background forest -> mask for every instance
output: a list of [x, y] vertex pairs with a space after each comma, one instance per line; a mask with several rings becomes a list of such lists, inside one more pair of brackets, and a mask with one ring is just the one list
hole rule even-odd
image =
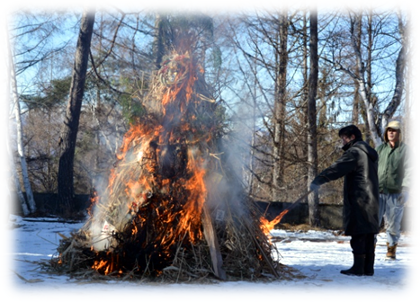
[[[10, 84], [8, 129], [9, 133], [8, 154], [11, 163], [10, 186], [17, 193], [26, 216], [37, 211], [31, 200], [31, 192], [57, 193], [65, 206], [61, 214], [70, 213], [75, 194], [93, 194], [108, 177], [124, 135], [129, 130], [129, 125], [147, 114], [144, 101], [151, 87], [151, 79], [164, 66], [166, 57], [180, 48], [186, 37], [193, 43], [193, 55], [202, 67], [204, 77], [212, 95], [212, 100], [219, 105], [225, 142], [238, 166], [243, 187], [254, 200], [270, 202], [292, 202], [307, 191], [310, 181], [342, 154], [337, 134], [339, 128], [349, 124], [357, 124], [361, 129], [365, 139], [374, 147], [381, 144], [384, 126], [391, 119], [402, 120], [408, 138], [412, 106], [409, 90], [410, 24], [407, 11], [395, 9], [320, 10], [300, 8], [259, 9], [221, 13], [189, 13], [109, 7], [99, 10], [19, 10], [10, 15], [8, 25], [11, 79]], [[317, 204], [322, 203], [341, 203], [341, 180], [321, 187], [319, 194], [311, 194], [304, 200], [310, 204], [310, 224], [317, 225]], [[68, 136], [69, 116], [78, 119], [73, 134]], [[79, 61], [86, 66], [82, 73], [74, 73]], [[75, 90], [77, 84], [82, 85], [82, 100]], [[75, 157], [69, 161], [63, 160], [69, 150]], [[80, 98], [80, 110], [73, 102]], [[25, 202], [22, 192], [27, 192]]]

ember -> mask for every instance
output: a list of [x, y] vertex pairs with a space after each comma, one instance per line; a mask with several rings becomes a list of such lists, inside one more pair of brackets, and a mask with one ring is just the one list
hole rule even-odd
[[122, 278], [158, 278], [176, 282], [217, 278], [222, 280], [257, 279], [261, 277], [278, 278], [284, 266], [272, 258], [277, 251], [268, 238], [267, 228], [262, 227], [261, 214], [252, 201], [241, 192], [242, 185], [222, 148], [224, 135], [223, 108], [209, 95], [201, 68], [194, 60], [188, 50], [181, 54], [175, 53], [167, 57], [156, 77], [154, 85], [144, 105], [148, 113], [137, 121], [126, 134], [105, 191], [95, 196], [89, 218], [83, 227], [69, 239], [61, 241], [58, 251], [60, 255], [52, 261], [55, 268], [75, 276], [118, 276]]

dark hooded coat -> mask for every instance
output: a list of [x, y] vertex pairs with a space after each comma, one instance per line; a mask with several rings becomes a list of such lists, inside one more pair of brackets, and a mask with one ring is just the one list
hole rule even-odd
[[376, 151], [365, 142], [361, 140], [354, 140], [343, 146], [344, 153], [337, 161], [323, 171], [314, 179], [312, 183], [319, 185], [344, 177], [343, 205], [343, 227], [346, 235], [369, 234], [377, 234], [379, 231], [378, 206], [379, 195], [378, 176], [377, 172], [378, 166], [378, 155]]

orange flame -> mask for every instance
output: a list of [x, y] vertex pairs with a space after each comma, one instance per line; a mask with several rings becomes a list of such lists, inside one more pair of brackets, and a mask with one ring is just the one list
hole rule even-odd
[[[116, 257], [109, 252], [105, 253], [109, 258], [109, 260], [105, 260], [103, 259], [99, 260], [95, 260], [93, 266], [92, 264], [92, 269], [94, 269], [99, 272], [104, 273], [102, 274], [107, 275], [115, 271], [118, 261], [118, 254]], [[118, 273], [122, 273], [122, 271], [118, 269]]]
[[92, 197], [90, 199], [90, 203], [91, 201], [89, 208], [87, 210], [89, 216], [92, 216], [93, 214], [93, 210], [94, 206], [98, 204], [99, 202], [99, 196], [96, 190], [92, 193]]
[[[201, 157], [200, 151], [193, 148], [191, 142], [210, 141], [211, 133], [205, 129], [191, 127], [190, 123], [197, 120], [196, 113], [188, 109], [190, 104], [193, 100], [194, 84], [198, 79], [194, 65], [187, 52], [181, 56], [175, 56], [174, 65], [178, 68], [173, 79], [171, 79], [172, 84], [165, 88], [161, 101], [162, 109], [161, 116], [157, 119], [144, 117], [145, 121], [132, 126], [124, 136], [120, 151], [117, 155], [118, 161], [123, 165], [137, 164], [141, 166], [141, 173], [125, 172], [120, 172], [117, 167], [111, 171], [108, 181], [108, 194], [119, 194], [122, 188], [125, 195], [122, 199], [127, 203], [127, 211], [137, 220], [130, 225], [132, 237], [136, 236], [146, 224], [146, 217], [142, 217], [138, 211], [141, 205], [146, 203], [156, 193], [164, 196], [153, 209], [153, 214], [156, 218], [153, 227], [162, 229], [157, 237], [156, 244], [163, 255], [169, 253], [170, 247], [181, 240], [189, 239], [191, 243], [203, 238], [201, 227], [201, 217], [207, 194], [207, 190], [205, 182], [206, 168], [205, 161]], [[166, 151], [165, 146], [179, 144], [183, 141], [187, 142], [186, 147], [185, 174], [179, 177], [165, 178], [158, 174], [161, 157]], [[99, 260], [94, 263], [92, 268], [105, 274], [112, 272], [119, 265], [113, 261]], [[183, 204], [172, 204], [176, 198], [183, 199]], [[200, 131], [204, 132], [204, 137], [196, 134]], [[176, 206], [178, 211], [172, 211]]]
[[[184, 208], [183, 214], [183, 219], [181, 224], [181, 228], [187, 231], [190, 235], [190, 240], [194, 241], [195, 238], [191, 237], [195, 234], [199, 240], [202, 236], [201, 229], [197, 226], [201, 221], [201, 217], [203, 206], [205, 202], [205, 198], [207, 191], [204, 180], [205, 170], [199, 167], [191, 167], [190, 165], [189, 169], [195, 174], [190, 178], [185, 185], [187, 192], [189, 192], [189, 196], [188, 201]], [[191, 228], [195, 226], [192, 230]]]
[[285, 210], [284, 210], [276, 217], [273, 220], [269, 221], [264, 217], [261, 217], [260, 220], [261, 224], [261, 228], [266, 235], [269, 235], [270, 231], [274, 229], [275, 225], [279, 223], [284, 216], [285, 215], [287, 214], [289, 210], [287, 209]]

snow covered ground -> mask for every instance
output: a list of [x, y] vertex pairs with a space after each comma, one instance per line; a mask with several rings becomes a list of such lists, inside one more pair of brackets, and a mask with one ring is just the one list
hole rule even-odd
[[218, 284], [208, 285], [175, 284], [169, 285], [114, 281], [110, 282], [84, 282], [73, 280], [68, 277], [48, 274], [42, 271], [39, 265], [40, 261], [49, 259], [56, 254], [56, 249], [61, 238], [58, 233], [67, 235], [81, 227], [82, 223], [68, 223], [46, 218], [26, 219], [10, 214], [6, 231], [11, 242], [11, 248], [3, 258], [10, 267], [5, 272], [1, 282], [5, 287], [8, 301], [16, 300], [17, 297], [43, 301], [53, 300], [58, 301], [65, 300], [108, 301], [128, 295], [134, 295], [140, 299], [149, 298], [156, 302], [167, 298], [171, 301], [208, 300], [234, 301], [240, 299], [270, 299], [280, 300], [292, 298], [299, 301], [308, 299], [324, 301], [329, 300], [335, 301], [352, 300], [367, 301], [371, 298], [377, 301], [399, 300], [410, 301], [418, 297], [412, 266], [414, 256], [411, 233], [403, 234], [396, 261], [386, 261], [384, 257], [386, 250], [386, 241], [384, 232], [379, 234], [377, 248], [377, 257], [375, 265], [375, 275], [371, 277], [347, 276], [340, 274], [340, 270], [349, 268], [352, 263], [352, 256], [349, 244], [349, 237], [336, 235], [334, 231], [297, 231], [273, 230], [273, 239], [281, 254], [281, 263], [299, 270], [305, 277], [291, 280], [283, 280], [272, 282], [222, 282]]

